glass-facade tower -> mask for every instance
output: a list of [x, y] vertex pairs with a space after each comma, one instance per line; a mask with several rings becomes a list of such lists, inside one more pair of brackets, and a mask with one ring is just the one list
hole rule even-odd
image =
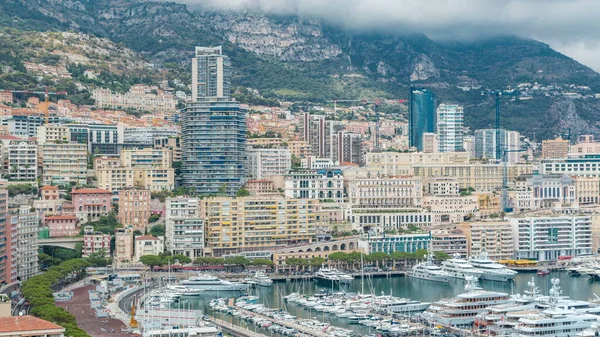
[[423, 151], [423, 133], [436, 133], [436, 101], [434, 93], [427, 89], [411, 87], [410, 91], [409, 131], [409, 145], [412, 147], [416, 147], [418, 151]]
[[194, 188], [200, 194], [211, 194], [224, 193], [230, 195], [235, 195], [245, 182], [246, 172], [246, 130], [245, 111], [241, 109], [238, 102], [233, 101], [230, 97], [230, 76], [231, 72], [229, 58], [222, 54], [222, 47], [208, 48], [196, 47], [196, 56], [192, 61], [192, 101], [187, 106], [181, 117], [182, 165], [182, 186]]

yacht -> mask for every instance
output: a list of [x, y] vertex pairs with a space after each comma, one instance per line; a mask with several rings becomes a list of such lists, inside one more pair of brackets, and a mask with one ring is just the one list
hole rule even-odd
[[431, 304], [430, 302], [422, 302], [414, 300], [408, 299], [402, 299], [392, 304], [385, 308], [395, 313], [413, 313], [425, 311]]
[[447, 272], [443, 270], [438, 266], [434, 264], [431, 254], [429, 254], [426, 261], [418, 264], [414, 266], [408, 273], [410, 277], [433, 281], [442, 282], [448, 282], [452, 276]]
[[483, 290], [477, 286], [476, 277], [468, 275], [465, 278], [467, 282], [465, 286], [465, 292], [452, 299], [444, 299], [438, 302], [432, 303], [425, 313], [421, 316], [428, 320], [442, 325], [462, 327], [465, 326], [472, 326], [476, 320], [478, 314], [486, 311], [488, 307], [501, 304], [510, 303], [511, 299], [507, 293]]
[[469, 276], [474, 276], [477, 280], [483, 273], [483, 271], [472, 266], [473, 265], [466, 260], [461, 258], [459, 254], [455, 254], [453, 258], [442, 262], [442, 270], [447, 272], [453, 277], [461, 279], [465, 279]]
[[167, 288], [167, 292], [168, 292], [182, 296], [198, 296], [205, 290], [203, 289], [195, 289], [187, 286], [179, 285], [168, 285]]
[[195, 277], [190, 277], [189, 279], [181, 281], [179, 284], [183, 286], [195, 289], [201, 289], [205, 291], [245, 291], [249, 289], [249, 284], [246, 284], [237, 282], [233, 282], [222, 280], [215, 276], [199, 274]]
[[552, 287], [549, 292], [550, 296], [550, 307], [544, 311], [533, 313], [519, 319], [519, 323], [515, 328], [516, 335], [522, 337], [534, 336], [555, 337], [563, 337], [574, 336], [600, 322], [600, 316], [587, 313], [582, 313], [570, 308], [561, 306], [561, 291], [559, 285], [560, 281], [557, 279], [551, 279]]
[[482, 252], [478, 257], [470, 259], [469, 261], [472, 265], [474, 267], [482, 271], [484, 273], [479, 277], [484, 280], [496, 281], [500, 281], [505, 282], [513, 279], [517, 272], [510, 269], [503, 265], [489, 259], [487, 252]]
[[322, 282], [329, 285], [333, 283], [334, 284], [348, 284], [353, 280], [353, 276], [350, 275], [337, 270], [338, 269], [322, 267], [314, 274], [314, 280], [318, 282]]
[[258, 271], [255, 274], [250, 277], [245, 279], [244, 282], [245, 283], [253, 285], [263, 286], [265, 287], [269, 287], [273, 285], [273, 281], [267, 276], [262, 272]]

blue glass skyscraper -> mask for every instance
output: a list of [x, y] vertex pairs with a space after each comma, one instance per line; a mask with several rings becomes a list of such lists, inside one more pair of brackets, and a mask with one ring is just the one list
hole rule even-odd
[[235, 195], [245, 182], [246, 172], [246, 132], [245, 111], [241, 110], [238, 102], [233, 101], [230, 97], [230, 62], [228, 57], [222, 54], [222, 47], [210, 48], [196, 47], [196, 56], [192, 61], [192, 101], [187, 106], [181, 117], [182, 145], [182, 186], [194, 188], [199, 194], [214, 194], [223, 192], [229, 195]]
[[411, 87], [410, 90], [409, 126], [409, 146], [414, 147], [419, 151], [423, 151], [423, 134], [436, 132], [436, 101], [434, 93], [427, 89]]

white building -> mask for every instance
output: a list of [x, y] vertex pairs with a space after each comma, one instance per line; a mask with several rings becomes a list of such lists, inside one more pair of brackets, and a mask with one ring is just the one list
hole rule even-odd
[[576, 256], [592, 253], [592, 221], [590, 216], [574, 216], [561, 215], [557, 216], [509, 218], [513, 231], [515, 239], [515, 254], [517, 259], [533, 259], [541, 261], [553, 260], [557, 260], [559, 256]]
[[47, 125], [37, 126], [37, 141], [38, 145], [42, 145], [48, 142], [67, 142], [71, 140], [70, 131], [69, 126], [62, 124], [51, 124]]
[[321, 169], [314, 171], [292, 172], [284, 176], [285, 184], [285, 195], [287, 198], [306, 199], [333, 200], [335, 202], [344, 202], [343, 172], [339, 169]]
[[[173, 252], [175, 247], [175, 243], [181, 238], [180, 233], [181, 232], [180, 228], [176, 230], [176, 223], [179, 227], [183, 220], [189, 219], [194, 220], [199, 220], [199, 199], [193, 198], [175, 197], [177, 198], [167, 198], [166, 201], [165, 228], [165, 250], [169, 252]], [[203, 232], [201, 237], [204, 238]]]
[[472, 217], [477, 214], [479, 205], [477, 196], [473, 195], [462, 196], [458, 195], [446, 195], [442, 196], [427, 196], [423, 197], [422, 207], [432, 214], [432, 226], [462, 222], [467, 217]]
[[[475, 131], [475, 157], [483, 159], [496, 159], [497, 146], [496, 143], [496, 129], [480, 129]], [[502, 159], [504, 149], [512, 150], [516, 150], [520, 149], [520, 132], [505, 130], [499, 130], [500, 150], [499, 158]], [[513, 164], [520, 162], [520, 158], [523, 153], [519, 152], [507, 152], [508, 163]]]
[[384, 208], [388, 209], [405, 208], [417, 208], [421, 206], [423, 191], [421, 179], [418, 177], [406, 176], [404, 177], [385, 177], [363, 178], [357, 178], [346, 181], [348, 196], [348, 200], [351, 207], [356, 208]]
[[164, 252], [164, 237], [156, 237], [148, 235], [135, 237], [135, 245], [134, 262], [139, 262], [141, 256], [148, 255], [157, 255]]
[[32, 211], [30, 206], [21, 206], [18, 210], [17, 222], [17, 276], [23, 281], [34, 276], [39, 273], [38, 258], [38, 254], [39, 224], [39, 217], [36, 211]]
[[308, 156], [304, 158], [301, 158], [301, 167], [305, 169], [312, 170], [325, 169], [334, 166], [334, 162], [329, 158], [321, 158], [314, 156]]
[[516, 185], [516, 200], [513, 207], [522, 210], [533, 210], [556, 207], [573, 207], [577, 202], [575, 181], [570, 177], [566, 175], [556, 174], [551, 174], [541, 175], [535, 174], [533, 175], [524, 175], [517, 178]]
[[27, 181], [34, 181], [37, 179], [38, 167], [38, 162], [37, 145], [35, 141], [27, 140], [14, 140], [6, 141], [2, 140], [5, 146], [7, 145], [5, 152], [5, 171], [10, 180]]
[[550, 159], [542, 160], [540, 167], [540, 173], [545, 174], [565, 174], [570, 176], [593, 177], [600, 177], [600, 156], [596, 155], [583, 155], [575, 158], [559, 159]]
[[426, 193], [437, 196], [460, 195], [458, 194], [460, 193], [458, 180], [456, 178], [448, 177], [433, 177], [426, 180], [425, 187]]
[[172, 218], [174, 232], [172, 238], [172, 243], [170, 251], [173, 255], [183, 255], [188, 257], [193, 260], [199, 257], [203, 256], [204, 244], [204, 222], [203, 218], [192, 217], [188, 218]]
[[128, 127], [123, 129], [123, 142], [129, 144], [140, 144], [144, 145], [153, 146], [154, 144], [154, 140], [158, 138], [166, 138], [173, 137], [177, 136], [178, 132], [177, 128], [161, 127]]
[[270, 176], [287, 174], [291, 168], [291, 154], [289, 149], [281, 148], [258, 148], [248, 147], [246, 154], [247, 154], [248, 170], [249, 179], [254, 180], [260, 180]]
[[440, 104], [437, 109], [437, 133], [439, 137], [439, 152], [457, 152], [463, 150], [463, 132], [464, 114], [463, 107], [455, 104]]

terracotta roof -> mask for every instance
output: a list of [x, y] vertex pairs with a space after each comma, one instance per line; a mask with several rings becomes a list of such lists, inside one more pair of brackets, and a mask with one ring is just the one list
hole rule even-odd
[[44, 185], [46, 186], [41, 187], [41, 190], [58, 190], [58, 187], [53, 186], [49, 185]]
[[56, 215], [54, 216], [46, 216], [45, 219], [48, 220], [77, 220], [77, 217], [74, 215]]
[[24, 139], [11, 135], [0, 135], [0, 140], [22, 140]]
[[6, 333], [24, 331], [54, 330], [59, 330], [64, 331], [64, 328], [60, 326], [45, 320], [32, 316], [11, 316], [7, 317], [0, 317], [0, 333]]
[[135, 237], [136, 242], [137, 241], [148, 240], [157, 240], [159, 239], [155, 237], [150, 235], [146, 235], [142, 236], [139, 236]]
[[113, 193], [107, 190], [94, 188], [82, 188], [84, 189], [80, 189], [74, 190], [73, 189], [72, 194], [78, 194], [97, 193], [104, 193], [111, 194]]

